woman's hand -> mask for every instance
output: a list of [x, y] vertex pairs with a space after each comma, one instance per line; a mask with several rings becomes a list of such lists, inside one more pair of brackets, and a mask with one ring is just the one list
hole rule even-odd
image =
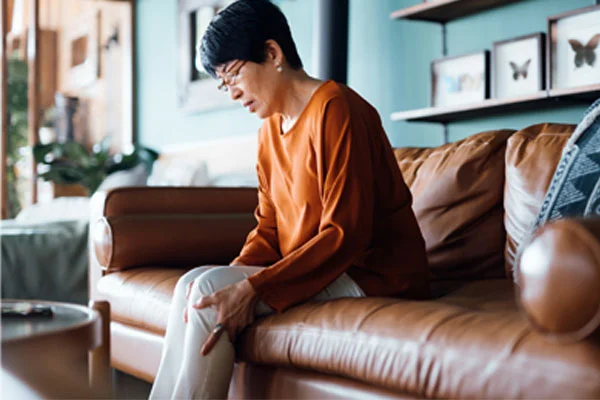
[[217, 309], [217, 322], [223, 325], [225, 329], [211, 333], [201, 350], [203, 356], [207, 355], [212, 349], [219, 339], [224, 330], [228, 333], [230, 341], [233, 343], [236, 337], [245, 327], [253, 322], [254, 318], [254, 309], [258, 298], [254, 289], [248, 280], [245, 279], [237, 283], [227, 286], [207, 296], [202, 296], [192, 307], [196, 309], [202, 309], [213, 306]]
[[[195, 281], [194, 279], [187, 284], [186, 289], [186, 301], [188, 301]], [[184, 306], [183, 314], [183, 318], [185, 323], [189, 322], [188, 321], [188, 307], [187, 302], [185, 308]], [[209, 269], [215, 268], [220, 266], [216, 265], [208, 265], [206, 266], [202, 266]]]

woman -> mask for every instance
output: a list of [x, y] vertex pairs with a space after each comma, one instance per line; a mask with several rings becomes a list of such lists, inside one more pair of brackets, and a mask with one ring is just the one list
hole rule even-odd
[[311, 299], [326, 300], [343, 297], [382, 296], [426, 297], [428, 290], [428, 274], [424, 242], [411, 207], [411, 195], [403, 180], [376, 110], [350, 88], [332, 81], [323, 82], [310, 77], [303, 69], [285, 17], [277, 7], [266, 0], [238, 0], [222, 11], [211, 21], [202, 40], [199, 54], [205, 70], [221, 80], [219, 87], [265, 121], [260, 129], [257, 170], [259, 181], [259, 204], [255, 213], [258, 224], [248, 236], [240, 255], [227, 267], [198, 267], [183, 276], [176, 286], [161, 363], [150, 398], [226, 398], [233, 367], [235, 338], [257, 316], [278, 312]]

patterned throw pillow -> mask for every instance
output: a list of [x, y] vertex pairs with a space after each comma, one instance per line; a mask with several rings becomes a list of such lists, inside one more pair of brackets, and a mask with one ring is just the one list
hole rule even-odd
[[[537, 218], [529, 234], [530, 238], [536, 230], [547, 222], [567, 217], [600, 214], [600, 98], [584, 113], [583, 119], [576, 128], [563, 150], [562, 156], [553, 177]], [[525, 240], [519, 246], [516, 259], [519, 259], [529, 242]], [[516, 268], [513, 275], [514, 280], [518, 285], [518, 274]]]
[[600, 99], [598, 99], [587, 111], [563, 150], [563, 154], [555, 172], [534, 227], [534, 231], [546, 222], [572, 216], [583, 216], [595, 214], [600, 214]]
[[[532, 237], [534, 232], [547, 222], [568, 217], [582, 216], [600, 214], [600, 98], [583, 114], [583, 118], [569, 139], [563, 150], [562, 156], [559, 162], [533, 227], [529, 231], [528, 237]], [[519, 260], [530, 241], [524, 240], [518, 247], [516, 259]], [[513, 280], [519, 285], [517, 268], [513, 272]]]

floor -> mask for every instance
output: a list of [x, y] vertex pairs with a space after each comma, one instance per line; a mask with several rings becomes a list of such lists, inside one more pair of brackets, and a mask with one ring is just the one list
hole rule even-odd
[[113, 399], [148, 399], [151, 388], [151, 384], [119, 371], [113, 369]]

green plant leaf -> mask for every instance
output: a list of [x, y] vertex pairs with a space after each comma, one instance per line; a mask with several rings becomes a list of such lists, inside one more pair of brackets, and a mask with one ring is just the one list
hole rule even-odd
[[85, 166], [92, 164], [91, 160], [92, 157], [82, 144], [74, 141], [70, 141], [63, 144], [62, 143], [63, 157], [78, 165]]
[[135, 149], [133, 153], [127, 154], [118, 154], [112, 157], [111, 164], [107, 168], [107, 175], [115, 172], [129, 169], [135, 167], [140, 161], [136, 150]]
[[72, 184], [81, 183], [84, 179], [86, 175], [85, 175], [84, 171], [70, 167], [67, 167], [59, 165], [54, 165], [50, 170], [38, 176], [46, 181], [51, 181], [60, 184]]
[[152, 149], [140, 146], [138, 150], [138, 156], [141, 163], [143, 163], [149, 175], [151, 173], [153, 164], [159, 158], [159, 153]]
[[45, 159], [46, 155], [53, 152], [55, 147], [55, 143], [51, 143], [49, 144], [38, 144], [34, 145], [32, 150], [33, 152], [33, 156], [36, 163], [48, 164]]
[[20, 183], [16, 174], [15, 165], [21, 157], [19, 150], [27, 145], [28, 125], [27, 113], [28, 105], [27, 89], [28, 81], [28, 67], [27, 62], [21, 60], [10, 54], [7, 58], [7, 104], [6, 115], [1, 117], [6, 117], [8, 132], [6, 144], [6, 165], [7, 169], [6, 173], [7, 199], [7, 218], [14, 218], [21, 209], [20, 196], [17, 187]]

